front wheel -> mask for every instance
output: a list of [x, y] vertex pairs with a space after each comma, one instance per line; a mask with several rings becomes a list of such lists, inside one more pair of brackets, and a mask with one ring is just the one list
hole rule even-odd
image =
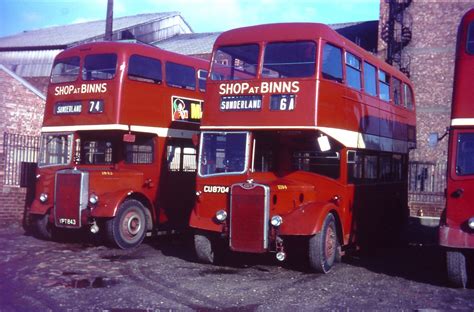
[[447, 269], [448, 279], [451, 285], [455, 287], [462, 288], [466, 288], [469, 278], [468, 279], [467, 262], [467, 255], [460, 251], [456, 251], [447, 251], [446, 255]]
[[210, 264], [218, 264], [222, 262], [223, 251], [219, 245], [216, 237], [210, 233], [202, 232], [197, 232], [194, 236], [194, 244], [197, 257], [200, 262]]
[[106, 232], [108, 240], [114, 245], [122, 249], [128, 249], [136, 247], [141, 244], [145, 236], [147, 227], [146, 224], [145, 208], [142, 203], [136, 200], [126, 200], [121, 204], [115, 217], [106, 221]]
[[44, 215], [31, 215], [31, 217], [33, 232], [34, 233], [36, 237], [46, 240], [52, 240], [53, 238], [53, 225], [49, 223], [49, 214], [47, 213]]
[[316, 272], [323, 273], [328, 273], [336, 261], [339, 257], [338, 252], [339, 254], [337, 231], [335, 219], [333, 214], [328, 214], [324, 221], [321, 231], [313, 236], [309, 240], [309, 248], [308, 248], [310, 268]]

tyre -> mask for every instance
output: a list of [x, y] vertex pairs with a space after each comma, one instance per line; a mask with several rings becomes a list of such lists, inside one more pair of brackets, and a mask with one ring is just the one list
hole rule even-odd
[[122, 249], [130, 249], [139, 246], [142, 242], [146, 234], [146, 223], [145, 208], [142, 203], [136, 200], [126, 200], [121, 204], [115, 217], [106, 221], [106, 233], [108, 241], [114, 245]]
[[321, 231], [310, 238], [309, 241], [308, 251], [309, 257], [309, 264], [311, 269], [316, 272], [323, 273], [328, 273], [331, 269], [336, 261], [339, 257], [340, 259], [336, 224], [334, 215], [328, 214], [324, 221]]
[[447, 267], [447, 271], [448, 279], [451, 285], [458, 288], [466, 288], [468, 282], [467, 259], [467, 255], [460, 251], [451, 250], [453, 251], [447, 251], [446, 256]]
[[222, 261], [223, 251], [220, 247], [218, 243], [217, 238], [210, 233], [200, 232], [194, 233], [194, 244], [197, 257], [200, 262], [210, 264], [220, 264]]
[[52, 240], [53, 238], [53, 225], [49, 223], [49, 215], [48, 213], [44, 215], [31, 215], [31, 219], [33, 232], [35, 236], [41, 239], [48, 240]]

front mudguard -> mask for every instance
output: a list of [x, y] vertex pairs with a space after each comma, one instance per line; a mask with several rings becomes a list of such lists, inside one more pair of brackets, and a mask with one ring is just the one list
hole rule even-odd
[[30, 214], [37, 215], [44, 215], [48, 213], [52, 208], [52, 203], [50, 203], [48, 202], [44, 204], [39, 201], [38, 199], [34, 199], [31, 205], [28, 210], [29, 215]]
[[337, 221], [339, 217], [337, 212], [339, 208], [333, 203], [321, 202], [314, 202], [302, 206], [285, 215], [282, 215], [283, 221], [282, 225], [279, 228], [279, 235], [302, 235], [308, 236], [313, 235], [321, 231], [325, 219], [328, 213], [334, 213]]
[[91, 217], [104, 218], [108, 218], [115, 217], [120, 204], [128, 197], [135, 193], [129, 190], [119, 190], [121, 191], [103, 193], [99, 195], [99, 199], [98, 203], [94, 206], [90, 204], [89, 205], [91, 208]]
[[214, 219], [212, 218], [206, 217], [202, 217], [197, 213], [196, 209], [192, 209], [189, 222], [189, 226], [193, 228], [203, 230], [215, 232], [222, 233], [224, 229], [224, 225], [216, 223]]

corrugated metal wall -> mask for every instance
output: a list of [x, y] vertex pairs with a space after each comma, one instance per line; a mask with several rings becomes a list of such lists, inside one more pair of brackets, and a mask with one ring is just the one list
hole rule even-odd
[[0, 52], [0, 63], [21, 77], [45, 77], [49, 76], [55, 56], [63, 50], [39, 50], [37, 51], [12, 51]]
[[[0, 51], [0, 63], [21, 77], [49, 77], [55, 56], [63, 50], [54, 49], [54, 50], [16, 51]], [[163, 40], [178, 34], [189, 33], [193, 31], [180, 15], [176, 15], [162, 19], [140, 24], [115, 32], [113, 37], [115, 41], [122, 39], [122, 32], [127, 31], [133, 34], [137, 40], [147, 43]], [[77, 42], [70, 46], [76, 45], [88, 42], [99, 41], [103, 41], [103, 36], [90, 38], [81, 42]], [[34, 47], [34, 41], [29, 45]]]

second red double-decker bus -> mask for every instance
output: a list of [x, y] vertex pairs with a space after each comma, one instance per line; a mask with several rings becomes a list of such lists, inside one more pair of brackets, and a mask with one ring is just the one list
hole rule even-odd
[[341, 249], [354, 243], [365, 246], [385, 241], [398, 234], [404, 219], [408, 216], [407, 197], [407, 166], [409, 150], [415, 147], [415, 108], [411, 83], [406, 76], [359, 47], [323, 24], [293, 23], [254, 26], [229, 31], [220, 35], [215, 42], [206, 93], [206, 111], [202, 119], [197, 184], [197, 199], [189, 224], [197, 231], [194, 238], [197, 255], [202, 262], [217, 262], [228, 244], [232, 251], [251, 253], [275, 252], [278, 260], [284, 260], [293, 241], [302, 240], [307, 247], [310, 266], [316, 271], [329, 272]]
[[474, 96], [474, 84], [473, 80], [474, 70], [474, 9], [465, 14], [459, 27], [453, 93], [451, 120], [451, 126], [449, 130], [447, 188], [446, 208], [441, 217], [439, 239], [441, 245], [447, 247], [447, 266], [448, 278], [453, 285], [459, 287], [465, 287], [473, 281], [473, 275], [474, 257], [473, 253], [474, 245], [474, 107], [472, 103]]
[[54, 63], [46, 103], [37, 173], [36, 197], [29, 211], [37, 232], [43, 238], [51, 238], [57, 228], [73, 229], [88, 228], [94, 233], [100, 231], [106, 234], [109, 240], [121, 248], [131, 248], [141, 243], [147, 232], [161, 228], [180, 228], [186, 226], [194, 202], [195, 190], [196, 153], [191, 136], [198, 134], [208, 62], [158, 49], [144, 44], [117, 42], [100, 42], [77, 46], [64, 51], [57, 56]]

